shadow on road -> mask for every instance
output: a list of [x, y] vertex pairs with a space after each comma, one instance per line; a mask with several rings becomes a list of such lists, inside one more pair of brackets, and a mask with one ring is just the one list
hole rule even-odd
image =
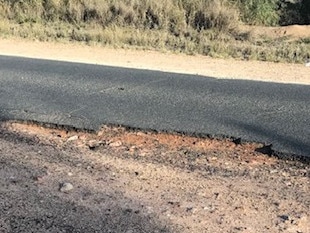
[[10, 120], [10, 116], [7, 116], [9, 115], [5, 113], [4, 110], [0, 109], [0, 125], [2, 121], [3, 122]]
[[[226, 120], [235, 127], [239, 129], [245, 130], [247, 132], [251, 133], [255, 133], [255, 135], [259, 135], [263, 138], [277, 138], [277, 142], [281, 142], [281, 146], [288, 148], [290, 148], [296, 151], [301, 151], [301, 148], [303, 148], [302, 154], [304, 155], [308, 155], [310, 156], [310, 145], [296, 139], [296, 137], [292, 137], [288, 135], [282, 135], [272, 130], [269, 130], [265, 127], [259, 127], [258, 125], [252, 124], [248, 124], [244, 122], [239, 121], [236, 119], [228, 119], [230, 120]], [[305, 161], [310, 161], [310, 157], [304, 156], [297, 155], [293, 155], [290, 153], [281, 153], [276, 149], [283, 149], [281, 148], [276, 148], [275, 155], [279, 156], [281, 158], [286, 158]], [[269, 148], [268, 144], [272, 144], [272, 142], [268, 141], [266, 147], [262, 148], [262, 151], [258, 151], [261, 152], [266, 151], [268, 155], [268, 148]], [[272, 145], [270, 149], [274, 149], [272, 147]]]
[[[123, 190], [115, 188], [119, 185], [112, 177], [111, 172], [105, 169], [93, 169], [88, 167], [93, 166], [91, 161], [71, 150], [65, 152], [51, 145], [41, 142], [34, 138], [19, 135], [0, 128], [0, 232], [121, 232], [171, 232], [173, 231], [159, 220], [158, 216], [147, 214], [144, 205], [138, 200], [132, 200], [125, 195]], [[73, 183], [75, 189], [68, 193], [59, 192], [59, 183], [68, 180]], [[66, 174], [70, 171], [74, 174], [71, 178]], [[7, 117], [1, 115], [2, 120]], [[101, 181], [108, 180], [108, 182]]]

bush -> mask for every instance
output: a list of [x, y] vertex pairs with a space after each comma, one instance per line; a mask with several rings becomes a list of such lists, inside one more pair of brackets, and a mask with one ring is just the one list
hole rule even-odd
[[40, 0], [29, 0], [25, 1], [21, 0], [1, 0], [0, 4], [4, 7], [2, 15], [7, 18], [10, 19], [14, 20], [19, 23], [28, 22], [37, 22], [41, 21], [41, 17], [44, 10], [42, 6], [42, 1]]
[[260, 25], [273, 26], [278, 25], [280, 17], [278, 12], [279, 0], [236, 0], [237, 4], [239, 7], [241, 14], [242, 20], [247, 23], [249, 24], [256, 25]]
[[221, 31], [228, 31], [235, 28], [237, 26], [239, 19], [239, 15], [237, 11], [234, 7], [230, 7], [226, 1], [219, 1], [209, 1], [201, 3], [201, 6], [197, 10], [194, 16], [194, 21], [192, 26], [198, 30], [215, 28]]

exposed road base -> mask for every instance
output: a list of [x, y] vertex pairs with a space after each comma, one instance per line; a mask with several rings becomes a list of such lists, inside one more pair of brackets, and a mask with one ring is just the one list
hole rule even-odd
[[230, 140], [221, 140], [197, 138], [188, 136], [127, 130], [121, 127], [104, 127], [97, 133], [78, 132], [52, 128], [45, 128], [39, 125], [7, 122], [2, 124], [0, 132], [0, 232], [224, 232], [309, 232], [310, 196], [310, 180], [309, 165], [295, 161], [285, 161], [256, 152], [257, 144], [247, 143], [238, 145]]

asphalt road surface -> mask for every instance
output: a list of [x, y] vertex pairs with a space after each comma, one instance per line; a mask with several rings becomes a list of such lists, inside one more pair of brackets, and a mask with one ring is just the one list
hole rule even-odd
[[143, 70], [119, 68], [95, 65], [0, 56], [0, 120], [27, 120], [64, 125], [85, 129], [96, 130], [103, 124], [111, 124], [122, 125], [144, 129], [171, 131], [199, 134], [219, 137], [226, 136], [273, 145], [274, 150], [285, 154], [310, 156], [310, 86], [249, 81], [216, 79], [192, 75], [186, 75]]

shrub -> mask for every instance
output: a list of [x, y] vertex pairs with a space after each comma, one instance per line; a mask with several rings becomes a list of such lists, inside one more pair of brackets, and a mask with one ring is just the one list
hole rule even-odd
[[238, 13], [234, 7], [228, 5], [228, 2], [219, 0], [209, 1], [202, 2], [200, 6], [194, 16], [194, 20], [193, 25], [194, 28], [199, 30], [206, 29], [215, 28], [221, 31], [228, 31], [235, 28], [237, 26], [239, 19]]
[[0, 3], [5, 9], [2, 10], [5, 12], [5, 17], [9, 19], [12, 19], [19, 23], [30, 22], [36, 22], [41, 21], [41, 16], [44, 10], [42, 6], [42, 1], [40, 0], [29, 0], [25, 1], [21, 0], [2, 0]]
[[236, 1], [240, 9], [241, 15], [243, 21], [249, 24], [258, 25], [262, 25], [273, 26], [278, 25], [280, 17], [279, 14], [278, 8], [279, 4], [279, 0], [238, 0]]

